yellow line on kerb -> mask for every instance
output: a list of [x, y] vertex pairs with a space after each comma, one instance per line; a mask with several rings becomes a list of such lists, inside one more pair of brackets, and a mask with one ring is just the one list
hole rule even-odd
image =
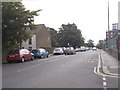
[[102, 60], [101, 62], [101, 58], [102, 54], [101, 56], [101, 50], [99, 54], [98, 52], [99, 59], [98, 57], [98, 63], [97, 67], [94, 67], [94, 73], [101, 76], [112, 77], [116, 78], [120, 78], [120, 76], [118, 75], [116, 75], [111, 73], [107, 74], [109, 73], [104, 73], [100, 72], [100, 68], [104, 69], [102, 68], [103, 62]]
[[[106, 74], [107, 74], [120, 77], [120, 74], [110, 73], [111, 72], [106, 72]], [[101, 55], [100, 58], [101, 56], [101, 61], [104, 66], [104, 61], [102, 59], [102, 53], [99, 55]], [[103, 66], [103, 70], [104, 72], [104, 68]], [[109, 71], [107, 68], [106, 69]]]

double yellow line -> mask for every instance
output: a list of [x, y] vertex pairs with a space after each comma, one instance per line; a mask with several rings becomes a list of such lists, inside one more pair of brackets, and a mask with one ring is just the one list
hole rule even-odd
[[[98, 57], [98, 63], [97, 67], [94, 67], [94, 73], [101, 76], [112, 77], [116, 78], [120, 78], [120, 75], [118, 74], [110, 73], [106, 72], [108, 73], [104, 72], [103, 68], [104, 69], [103, 67], [104, 63], [102, 60], [102, 53], [101, 52], [99, 53], [98, 54], [99, 59]], [[99, 70], [102, 69], [102, 71]]]

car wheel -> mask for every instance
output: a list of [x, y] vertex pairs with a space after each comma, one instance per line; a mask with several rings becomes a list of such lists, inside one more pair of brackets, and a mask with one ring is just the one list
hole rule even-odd
[[22, 64], [24, 61], [25, 63], [25, 58], [23, 56], [21, 59]]

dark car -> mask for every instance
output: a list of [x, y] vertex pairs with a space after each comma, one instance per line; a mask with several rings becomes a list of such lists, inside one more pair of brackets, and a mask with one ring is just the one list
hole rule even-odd
[[50, 56], [49, 55], [49, 53], [43, 48], [39, 48], [37, 49], [33, 49], [32, 52], [34, 54], [34, 58], [42, 58]]
[[64, 54], [67, 55], [71, 55], [76, 54], [76, 53], [73, 47], [68, 47], [64, 50]]
[[33, 54], [32, 53], [31, 54], [29, 50], [25, 49], [15, 49], [17, 50], [12, 50], [8, 53], [6, 58], [8, 63], [12, 62], [13, 61], [19, 61], [23, 62], [27, 60], [33, 60], [34, 58]]

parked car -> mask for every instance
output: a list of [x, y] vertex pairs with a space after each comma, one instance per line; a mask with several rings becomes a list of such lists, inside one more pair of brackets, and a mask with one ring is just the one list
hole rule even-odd
[[42, 58], [47, 57], [48, 59], [49, 53], [43, 48], [36, 48], [38, 49], [33, 49], [32, 52], [34, 54], [34, 58]]
[[84, 48], [86, 49], [87, 52], [89, 49], [89, 47]]
[[6, 59], [8, 63], [12, 62], [13, 61], [19, 61], [23, 62], [27, 60], [33, 60], [34, 59], [34, 55], [32, 53], [31, 54], [29, 50], [25, 49], [17, 49], [15, 50], [11, 50], [7, 55]]
[[93, 47], [92, 50], [95, 51], [98, 49], [95, 47]]
[[62, 55], [64, 52], [62, 48], [55, 48], [53, 51], [53, 55], [58, 55], [56, 54]]
[[71, 55], [76, 54], [76, 53], [73, 47], [68, 47], [64, 50], [64, 54], [67, 55]]
[[75, 51], [76, 52], [80, 52], [80, 48], [76, 48]]
[[81, 46], [80, 51], [83, 52], [81, 51], [86, 51], [86, 50], [85, 46]]

